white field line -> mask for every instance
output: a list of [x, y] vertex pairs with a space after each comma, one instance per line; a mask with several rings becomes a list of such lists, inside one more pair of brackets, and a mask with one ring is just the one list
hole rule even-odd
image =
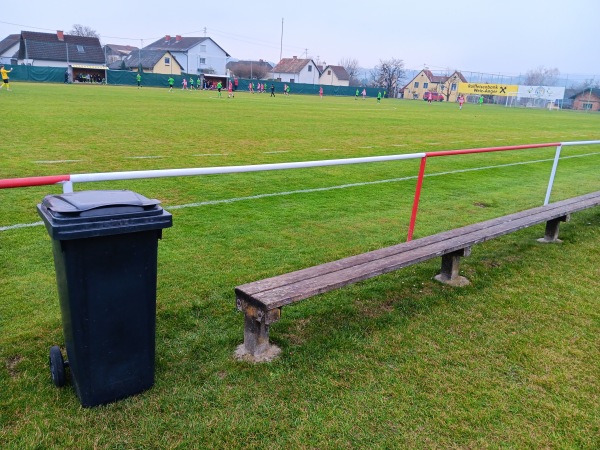
[[[179, 209], [231, 203], [272, 197], [328, 191], [387, 183], [392, 183], [417, 179], [417, 175], [405, 177], [376, 181], [346, 184], [342, 185], [292, 191], [262, 194], [252, 196], [208, 201], [178, 205], [165, 206], [165, 210], [172, 210]], [[545, 159], [520, 162], [498, 165], [473, 168], [426, 174], [425, 177], [433, 177], [485, 170], [502, 168], [515, 166], [542, 163], [554, 161], [554, 158]], [[27, 224], [18, 224], [0, 227], [0, 232], [29, 227], [41, 226], [44, 222], [36, 222]], [[562, 157], [560, 160], [600, 155], [600, 152]]]
[[55, 160], [53, 161], [49, 160], [45, 160], [33, 161], [34, 163], [41, 164], [51, 164], [70, 163], [85, 161], [79, 159], [77, 160]]
[[285, 153], [289, 153], [289, 151], [285, 151], [281, 150], [283, 151], [275, 151], [263, 152], [263, 154], [276, 154]]
[[226, 153], [222, 154], [214, 153], [208, 153], [206, 154], [194, 154], [191, 156], [200, 157], [204, 157], [221, 156], [228, 156], [232, 154]]
[[124, 159], [160, 159], [165, 158], [162, 156], [133, 156], [129, 157], [124, 157]]
[[23, 228], [40, 226], [44, 224], [44, 223], [40, 221], [41, 222], [37, 222], [26, 224], [18, 224], [7, 226], [0, 227], [0, 232], [2, 231], [6, 231], [14, 229], [18, 229]]

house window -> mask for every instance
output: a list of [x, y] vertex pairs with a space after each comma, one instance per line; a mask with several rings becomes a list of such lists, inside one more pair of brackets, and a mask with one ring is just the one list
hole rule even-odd
[[201, 52], [205, 53], [206, 51], [206, 45], [200, 45], [200, 52]]
[[170, 57], [165, 57], [164, 60], [164, 64], [168, 66], [169, 64], [170, 66]]
[[308, 67], [308, 72], [311, 72], [312, 71], [312, 67], [310, 64]]
[[77, 45], [77, 51], [80, 53], [85, 53], [85, 50], [83, 46], [81, 45]]
[[457, 84], [456, 83], [452, 83], [451, 87], [451, 91], [456, 91], [457, 87]]
[[328, 70], [328, 71], [327, 75], [331, 75], [331, 70]]
[[[426, 89], [428, 88], [428, 83], [426, 82], [424, 83], [423, 84], [423, 88]], [[416, 85], [415, 87], [417, 87]]]
[[415, 82], [414, 84], [414, 88], [419, 88], [419, 82]]
[[583, 103], [582, 106], [584, 110], [592, 110], [593, 104], [591, 103]]
[[199, 58], [198, 61], [199, 64], [202, 65], [206, 64], [206, 58]]

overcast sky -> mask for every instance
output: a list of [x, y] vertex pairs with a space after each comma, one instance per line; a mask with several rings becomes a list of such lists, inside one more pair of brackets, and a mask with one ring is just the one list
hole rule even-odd
[[140, 1], [106, 0], [77, 2], [27, 0], [5, 2], [0, 17], [0, 38], [24, 30], [45, 32], [70, 31], [75, 23], [90, 27], [100, 35], [102, 44], [146, 45], [165, 35], [204, 36], [209, 36], [234, 58], [278, 62], [281, 57], [312, 57], [315, 61], [336, 64], [347, 58], [356, 59], [361, 67], [371, 68], [384, 59], [403, 59], [406, 69], [421, 69], [425, 66], [434, 71], [457, 70], [495, 74], [518, 75], [541, 66], [558, 69], [563, 74], [583, 74], [600, 78], [600, 37], [596, 23], [600, 15], [600, 0], [487, 0], [476, 2], [437, 0], [425, 1], [373, 0], [364, 2], [299, 0], [278, 2], [261, 0], [209, 2], [201, 0], [166, 1]]

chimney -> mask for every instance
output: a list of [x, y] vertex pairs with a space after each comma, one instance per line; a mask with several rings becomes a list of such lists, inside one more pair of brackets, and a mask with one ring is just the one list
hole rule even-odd
[[296, 60], [297, 58], [297, 56], [293, 56], [293, 59]]
[[166, 35], [165, 38], [165, 42], [168, 43], [170, 42], [171, 37], [170, 35]]
[[62, 30], [58, 30], [57, 33], [57, 37], [59, 41], [64, 41], [64, 32]]
[[181, 35], [176, 35], [176, 42], [180, 42], [182, 39]]

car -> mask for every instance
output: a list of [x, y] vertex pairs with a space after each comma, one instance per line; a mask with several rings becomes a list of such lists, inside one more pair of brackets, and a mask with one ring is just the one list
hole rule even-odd
[[426, 101], [429, 100], [429, 96], [431, 93], [432, 99], [432, 101], [437, 101], [441, 102], [445, 100], [444, 95], [440, 93], [434, 92], [425, 92], [422, 99]]

